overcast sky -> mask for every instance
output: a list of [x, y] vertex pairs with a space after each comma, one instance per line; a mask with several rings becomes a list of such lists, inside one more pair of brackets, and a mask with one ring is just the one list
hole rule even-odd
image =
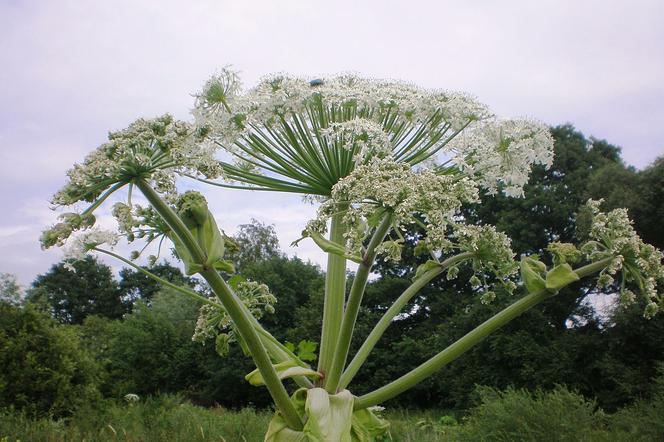
[[[195, 1], [120, 1], [0, 0], [0, 195], [3, 212], [0, 218], [0, 272], [14, 273], [25, 286], [62, 257], [59, 251], [41, 252], [37, 240], [40, 231], [55, 219], [47, 200], [64, 182], [66, 169], [105, 140], [107, 131], [121, 129], [138, 117], [152, 117], [167, 112], [188, 120], [192, 96], [214, 71], [230, 63], [241, 72], [245, 85], [250, 86], [265, 74], [278, 71], [313, 76], [352, 71], [369, 77], [406, 79], [421, 86], [471, 92], [501, 116], [529, 116], [553, 125], [571, 122], [586, 135], [604, 139], [622, 147], [626, 162], [641, 169], [664, 152], [664, 1], [419, 1], [289, 1]], [[275, 225], [285, 252], [321, 263], [321, 256], [307, 243], [294, 250], [287, 246], [296, 238], [315, 209], [301, 203], [298, 197], [211, 189], [212, 207], [222, 227], [229, 233], [252, 217]]]

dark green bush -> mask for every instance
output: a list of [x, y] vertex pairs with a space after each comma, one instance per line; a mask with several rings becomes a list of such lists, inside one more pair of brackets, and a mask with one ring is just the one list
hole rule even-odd
[[486, 387], [479, 387], [476, 392], [481, 403], [471, 410], [459, 435], [459, 439], [465, 441], [583, 441], [602, 440], [606, 435], [604, 430], [605, 414], [598, 410], [594, 401], [590, 401], [564, 387], [558, 387], [548, 392], [539, 389], [532, 393], [525, 390], [508, 389], [501, 391]]
[[97, 387], [98, 368], [89, 355], [82, 347], [75, 329], [59, 325], [45, 313], [30, 304], [20, 307], [0, 302], [0, 408], [11, 408], [22, 411], [30, 416], [41, 416], [45, 415], [62, 416], [70, 414], [79, 406], [89, 407], [95, 404], [99, 398]]

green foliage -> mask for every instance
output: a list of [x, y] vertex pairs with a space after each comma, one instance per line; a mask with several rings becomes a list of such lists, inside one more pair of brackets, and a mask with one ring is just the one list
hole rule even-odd
[[0, 404], [0, 408], [6, 407], [24, 411], [28, 416], [39, 416], [46, 415], [61, 416], [69, 414], [80, 406], [92, 407], [99, 396], [96, 385], [98, 368], [89, 355], [82, 347], [74, 329], [59, 325], [52, 319], [29, 303], [22, 307], [13, 306], [6, 303], [0, 303]]
[[244, 224], [238, 226], [238, 232], [233, 236], [233, 240], [237, 243], [237, 249], [228, 256], [234, 261], [237, 270], [243, 268], [252, 263], [281, 256], [278, 238], [273, 225], [268, 225], [252, 218], [250, 223]]
[[315, 361], [317, 358], [316, 350], [318, 346], [318, 343], [306, 340], [302, 340], [296, 345], [290, 342], [285, 342], [285, 347], [296, 355], [300, 360], [310, 362]]
[[199, 305], [178, 293], [164, 291], [155, 295], [150, 306], [142, 302], [138, 302], [133, 311], [122, 321], [101, 321], [97, 318], [90, 318], [84, 324], [82, 332], [96, 352], [96, 357], [103, 363], [106, 374], [103, 384], [103, 392], [108, 396], [119, 398], [129, 393], [143, 395], [158, 392], [179, 392], [182, 385], [186, 385], [187, 374], [196, 364], [194, 358], [194, 344], [190, 341]]
[[88, 315], [98, 315], [114, 319], [120, 317], [128, 311], [128, 304], [122, 299], [116, 282], [109, 267], [88, 256], [85, 260], [78, 260], [71, 262], [61, 262], [52, 266], [49, 272], [38, 276], [33, 283], [27, 297], [31, 301], [45, 304], [59, 322], [70, 324], [81, 324]]
[[[265, 430], [273, 414], [269, 411], [261, 411], [250, 408], [233, 411], [218, 407], [206, 409], [182, 401], [179, 395], [162, 395], [143, 399], [131, 406], [123, 402], [106, 401], [104, 408], [87, 411], [82, 410], [65, 420], [40, 419], [34, 420], [15, 412], [0, 412], [0, 441], [6, 435], [8, 442], [24, 441], [57, 442], [88, 440], [98, 442], [132, 441], [231, 442], [260, 442], [264, 440]], [[418, 428], [414, 422], [434, 416], [434, 412], [416, 412], [404, 410], [394, 410], [386, 414], [392, 424], [389, 430], [393, 440], [401, 442], [442, 442], [450, 439], [432, 430]]]
[[629, 406], [619, 411], [611, 417], [610, 422], [611, 428], [615, 435], [615, 440], [634, 441], [645, 441], [664, 440], [664, 391], [664, 363], [659, 366], [659, 375], [654, 381], [654, 390], [650, 399], [641, 399]]
[[0, 272], [0, 304], [1, 302], [17, 305], [22, 302], [22, 292], [21, 288], [18, 284], [14, 275], [8, 273], [4, 273]]
[[[161, 285], [145, 274], [136, 270], [128, 268], [123, 268], [119, 273], [120, 278], [119, 285], [120, 294], [123, 299], [132, 302], [139, 300], [144, 300], [149, 302], [161, 289]], [[180, 269], [165, 261], [149, 267], [148, 270], [159, 277], [177, 285], [193, 288], [196, 284], [193, 280], [184, 276]]]
[[597, 439], [595, 437], [602, 428], [604, 413], [596, 409], [596, 404], [575, 393], [571, 392], [562, 386], [548, 392], [541, 390], [530, 393], [524, 390], [509, 389], [504, 392], [489, 388], [478, 388], [477, 393], [481, 403], [471, 410], [458, 440], [471, 441], [482, 441], [486, 440], [499, 441], [531, 441], [536, 442], [577, 440], [581, 441]]

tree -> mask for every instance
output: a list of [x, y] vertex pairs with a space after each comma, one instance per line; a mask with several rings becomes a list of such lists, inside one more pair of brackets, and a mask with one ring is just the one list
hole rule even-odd
[[[120, 278], [119, 285], [120, 296], [124, 301], [133, 303], [139, 300], [143, 300], [149, 302], [162, 288], [161, 284], [145, 274], [135, 269], [129, 268], [123, 268], [119, 273]], [[195, 284], [194, 280], [185, 276], [180, 269], [165, 261], [162, 263], [143, 268], [165, 280], [177, 285], [193, 288]]]
[[239, 225], [237, 233], [233, 236], [233, 240], [237, 243], [237, 250], [229, 256], [234, 261], [237, 268], [239, 270], [252, 263], [266, 259], [281, 256], [281, 252], [277, 235], [273, 225], [269, 225], [252, 218], [250, 223]]
[[128, 310], [129, 304], [123, 300], [117, 284], [109, 267], [100, 263], [92, 257], [87, 257], [83, 260], [69, 261], [64, 261], [52, 266], [49, 272], [37, 276], [28, 295], [29, 300], [45, 303], [58, 321], [69, 324], [81, 324], [88, 315], [98, 315], [114, 319], [122, 317]]
[[32, 416], [52, 415], [58, 417], [69, 414], [80, 406], [92, 406], [98, 398], [97, 384], [98, 368], [88, 353], [82, 347], [78, 337], [73, 328], [58, 325], [52, 318], [29, 303], [22, 307], [0, 302], [0, 376], [0, 408], [11, 407], [21, 410]]
[[17, 305], [22, 302], [22, 292], [21, 288], [18, 284], [15, 276], [11, 274], [7, 273], [0, 273], [0, 302], [8, 303], [10, 304]]

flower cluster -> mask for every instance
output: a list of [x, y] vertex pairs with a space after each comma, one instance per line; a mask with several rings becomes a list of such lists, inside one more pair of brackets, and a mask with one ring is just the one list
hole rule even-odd
[[[206, 340], [216, 339], [216, 351], [222, 355], [227, 354], [229, 346], [232, 342], [236, 342], [240, 336], [235, 330], [233, 322], [223, 307], [216, 298], [212, 298], [213, 304], [206, 304], [201, 307], [192, 340], [205, 344]], [[242, 301], [256, 319], [262, 318], [265, 313], [274, 314], [274, 305], [277, 301], [275, 296], [269, 290], [267, 285], [248, 280], [235, 282], [231, 280], [235, 293]]]
[[73, 213], [65, 213], [59, 216], [60, 222], [48, 229], [44, 231], [40, 237], [40, 242], [43, 249], [49, 248], [56, 245], [58, 246], [62, 246], [74, 231], [88, 228], [93, 226], [96, 220], [94, 216], [90, 214], [84, 215]]
[[165, 193], [174, 191], [175, 172], [201, 173], [207, 177], [219, 177], [220, 169], [213, 157], [214, 150], [197, 143], [197, 131], [189, 124], [176, 120], [170, 114], [153, 119], [140, 119], [131, 124], [125, 129], [109, 134], [109, 141], [88, 155], [82, 164], [77, 164], [68, 171], [69, 182], [53, 196], [52, 202], [57, 205], [71, 205], [80, 201], [92, 201], [111, 185], [118, 183], [128, 183], [137, 178], [150, 178], [154, 186]]
[[[518, 264], [514, 259], [515, 255], [511, 248], [511, 241], [507, 235], [496, 230], [494, 226], [484, 225], [474, 225], [456, 224], [451, 227], [451, 232], [437, 244], [444, 253], [470, 253], [470, 261], [474, 272], [469, 281], [473, 289], [482, 291], [481, 302], [487, 304], [494, 300], [496, 295], [488, 278], [492, 279], [507, 292], [512, 293], [517, 286], [510, 278], [518, 271]], [[458, 264], [450, 267], [447, 272], [447, 280], [455, 279], [459, 272]], [[434, 247], [432, 243], [427, 247]]]
[[[177, 193], [175, 185], [176, 174], [181, 173], [199, 174], [209, 178], [217, 178], [221, 172], [220, 166], [214, 158], [215, 148], [204, 141], [202, 133], [187, 123], [175, 120], [170, 114], [153, 119], [139, 119], [123, 130], [109, 134], [109, 141], [88, 155], [82, 164], [77, 164], [68, 171], [69, 182], [53, 196], [52, 202], [57, 205], [70, 206], [80, 201], [93, 202], [92, 206], [81, 214], [66, 214], [61, 217], [62, 221], [43, 233], [41, 241], [44, 248], [63, 244], [74, 231], [91, 227], [94, 223], [93, 211], [115, 190], [138, 179], [148, 180], [154, 189], [173, 200]], [[120, 230], [128, 234], [132, 223], [131, 210], [128, 206], [124, 207], [116, 206], [113, 213], [120, 222]]]
[[[355, 254], [361, 250], [364, 241], [382, 214], [390, 213], [396, 236], [408, 225], [416, 222], [415, 215], [420, 215], [428, 229], [443, 229], [451, 222], [463, 203], [475, 201], [477, 197], [476, 189], [469, 180], [424, 169], [415, 171], [408, 164], [400, 163], [390, 157], [382, 159], [375, 158], [368, 164], [359, 166], [348, 176], [342, 179], [333, 187], [330, 199], [320, 206], [317, 219], [309, 224], [308, 230], [323, 233], [328, 219], [338, 211], [343, 211], [343, 222], [349, 229], [345, 234], [347, 252]], [[379, 245], [378, 252], [390, 259], [399, 260], [402, 240], [398, 238]]]
[[523, 186], [527, 183], [532, 164], [539, 164], [549, 167], [553, 161], [553, 139], [547, 127], [541, 123], [529, 120], [491, 120], [481, 122], [463, 133], [451, 143], [456, 153], [456, 164], [465, 172], [472, 176], [491, 193], [496, 193], [500, 186], [507, 196], [523, 196]]
[[103, 244], [107, 244], [113, 247], [118, 241], [118, 236], [116, 233], [109, 231], [101, 230], [97, 228], [95, 228], [82, 232], [68, 240], [64, 249], [65, 258], [80, 260], [85, 259], [85, 255], [93, 248]]
[[392, 155], [396, 161], [417, 164], [427, 160], [443, 149], [450, 140], [471, 123], [491, 117], [487, 108], [468, 95], [422, 89], [406, 83], [374, 80], [348, 75], [324, 79], [309, 80], [284, 76], [276, 76], [264, 79], [255, 88], [240, 94], [236, 76], [230, 72], [212, 78], [197, 95], [194, 113], [198, 123], [208, 131], [211, 138], [234, 156], [235, 165], [224, 163], [224, 178], [254, 187], [293, 191], [309, 194], [328, 195], [333, 185], [346, 176], [358, 165], [365, 164], [376, 156]]
[[373, 156], [384, 157], [392, 152], [392, 145], [387, 133], [383, 129], [381, 125], [370, 119], [362, 118], [356, 118], [348, 121], [331, 123], [328, 127], [320, 131], [328, 144], [335, 146], [336, 150], [340, 148], [355, 155], [353, 159], [356, 163], [361, 164]]
[[590, 240], [580, 249], [590, 261], [596, 261], [607, 258], [614, 258], [600, 277], [600, 285], [610, 285], [618, 272], [622, 272], [621, 289], [621, 301], [626, 302], [633, 301], [636, 296], [627, 286], [635, 286], [645, 299], [647, 304], [644, 315], [650, 318], [657, 313], [664, 303], [664, 297], [656, 291], [664, 282], [664, 254], [654, 247], [643, 242], [634, 230], [626, 209], [616, 209], [606, 213], [601, 212], [599, 208], [601, 201], [589, 200], [587, 206], [593, 216], [589, 234]]

